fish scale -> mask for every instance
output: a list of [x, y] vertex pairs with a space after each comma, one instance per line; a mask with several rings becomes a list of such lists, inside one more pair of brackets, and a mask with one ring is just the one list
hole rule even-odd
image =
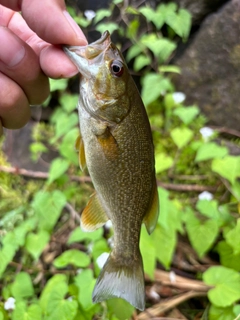
[[78, 109], [79, 115], [81, 139], [79, 145], [80, 167], [85, 168], [85, 162], [92, 180], [95, 190], [81, 216], [81, 227], [86, 231], [92, 231], [100, 227], [108, 220], [112, 221], [114, 233], [114, 247], [97, 280], [93, 293], [93, 302], [100, 302], [113, 297], [119, 297], [124, 299], [140, 310], [145, 310], [145, 299], [144, 276], [142, 259], [139, 247], [139, 241], [142, 221], [150, 234], [157, 223], [159, 207], [154, 163], [154, 152], [150, 124], [143, 104], [140, 95], [121, 54], [117, 48], [111, 41], [110, 34], [106, 31], [100, 39], [93, 43], [83, 47], [64, 47], [65, 51], [78, 68], [80, 73], [80, 92]]

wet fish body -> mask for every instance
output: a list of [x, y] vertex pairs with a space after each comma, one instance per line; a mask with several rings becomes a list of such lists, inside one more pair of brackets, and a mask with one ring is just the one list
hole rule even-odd
[[87, 167], [96, 191], [89, 201], [81, 216], [81, 227], [87, 231], [92, 231], [101, 226], [110, 218], [114, 231], [114, 247], [98, 278], [93, 294], [93, 302], [99, 302], [114, 297], [122, 297], [140, 310], [145, 309], [145, 295], [143, 265], [139, 247], [141, 225], [143, 221], [149, 233], [154, 230], [158, 217], [158, 198], [155, 174], [153, 145], [150, 126], [146, 112], [139, 93], [120, 52], [111, 41], [109, 33], [105, 32], [99, 40], [84, 47], [64, 47], [65, 52], [77, 66], [81, 74], [80, 81], [79, 113], [81, 138], [78, 142], [80, 166]]

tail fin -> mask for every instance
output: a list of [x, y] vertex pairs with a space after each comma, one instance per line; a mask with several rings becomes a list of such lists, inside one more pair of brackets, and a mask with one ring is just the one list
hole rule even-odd
[[142, 259], [141, 255], [139, 255], [139, 260], [134, 263], [130, 263], [129, 265], [119, 265], [119, 260], [117, 263], [111, 254], [110, 255], [101, 272], [97, 280], [93, 293], [93, 302], [95, 303], [103, 301], [111, 298], [118, 297], [123, 298], [131, 304], [136, 308], [142, 311], [145, 309], [145, 292], [144, 277]]

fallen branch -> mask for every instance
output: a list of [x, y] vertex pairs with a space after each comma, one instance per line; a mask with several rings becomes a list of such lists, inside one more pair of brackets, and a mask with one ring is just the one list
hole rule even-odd
[[[214, 192], [217, 190], [218, 186], [209, 186], [190, 184], [182, 184], [166, 183], [158, 181], [157, 184], [162, 188], [175, 191], [188, 192], [192, 191], [193, 192], [201, 192], [205, 191]], [[49, 175], [47, 172], [45, 172], [29, 170], [21, 168], [14, 167], [0, 166], [0, 172], [2, 172], [19, 175], [32, 178], [39, 179], [48, 179]], [[71, 175], [69, 176], [70, 180], [79, 182], [84, 183], [88, 182], [87, 183], [91, 182], [91, 178], [88, 176], [81, 176]]]

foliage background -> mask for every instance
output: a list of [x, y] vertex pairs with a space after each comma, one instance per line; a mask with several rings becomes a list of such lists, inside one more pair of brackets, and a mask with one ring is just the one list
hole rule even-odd
[[[48, 122], [39, 122], [34, 128], [32, 135], [33, 142], [30, 146], [32, 161], [36, 161], [51, 150], [57, 152], [57, 156], [50, 163], [48, 174], [40, 176], [33, 172], [26, 178], [26, 172], [11, 168], [3, 151], [0, 155], [0, 219], [0, 291], [0, 319], [58, 320], [105, 319], [147, 319], [150, 313], [156, 316], [170, 316], [170, 309], [178, 309], [178, 319], [239, 319], [240, 311], [240, 166], [240, 155], [232, 155], [219, 133], [207, 127], [207, 120], [196, 105], [184, 106], [184, 94], [176, 92], [171, 80], [171, 74], [182, 71], [170, 63], [180, 42], [187, 40], [191, 26], [190, 14], [173, 3], [161, 4], [154, 9], [149, 6], [135, 7], [127, 6], [120, 0], [113, 0], [108, 9], [97, 10], [95, 17], [89, 18], [71, 7], [69, 11], [85, 32], [93, 30], [100, 32], [109, 30], [118, 46], [122, 49], [129, 67], [139, 86], [151, 123], [155, 145], [156, 167], [159, 188], [160, 206], [160, 216], [155, 232], [150, 236], [142, 229], [140, 246], [143, 257], [146, 276], [148, 313], [137, 313], [126, 301], [115, 299], [96, 305], [91, 302], [92, 289], [104, 259], [111, 249], [112, 228], [108, 225], [92, 233], [83, 233], [79, 227], [79, 214], [93, 191], [89, 177], [78, 169], [78, 155], [74, 149], [74, 144], [78, 134], [78, 116], [75, 110], [78, 98], [71, 80], [51, 80], [51, 96], [42, 108], [51, 106], [53, 102], [57, 105]], [[162, 270], [172, 271], [168, 274], [170, 282], [164, 285]], [[177, 274], [184, 278], [186, 286], [181, 288]], [[162, 304], [167, 302], [169, 308], [161, 309]], [[181, 304], [173, 302], [179, 297]]]

